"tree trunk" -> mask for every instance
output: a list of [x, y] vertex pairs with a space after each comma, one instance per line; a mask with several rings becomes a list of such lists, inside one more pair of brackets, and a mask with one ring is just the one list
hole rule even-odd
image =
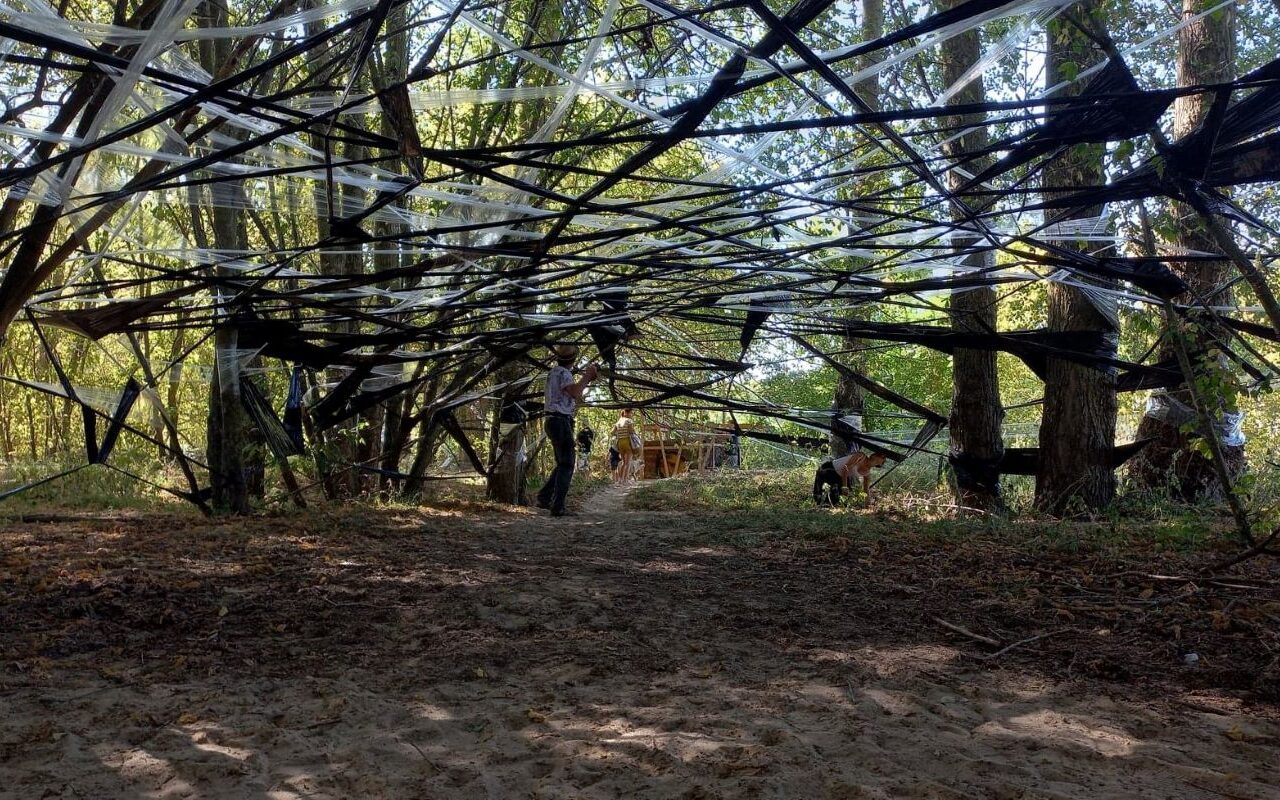
[[245, 449], [248, 443], [249, 426], [240, 398], [239, 379], [239, 361], [236, 349], [237, 338], [235, 328], [223, 327], [215, 335], [215, 364], [211, 375], [207, 438], [207, 451], [212, 491], [211, 504], [214, 512], [240, 514], [249, 512]]
[[425, 414], [420, 422], [418, 429], [418, 440], [414, 458], [402, 494], [408, 497], [416, 497], [421, 495], [427, 483], [426, 476], [427, 470], [434, 461], [436, 452], [440, 443], [441, 428], [436, 421], [434, 414]]
[[[525, 383], [504, 389], [500, 402], [495, 409], [494, 422], [496, 433], [490, 457], [492, 469], [487, 482], [487, 497], [496, 501], [511, 504], [524, 504], [522, 493], [526, 466], [524, 410], [517, 404]], [[496, 378], [499, 383], [519, 379], [526, 371], [525, 365], [512, 361], [497, 371]]]
[[[862, 386], [842, 374], [838, 374], [832, 404], [833, 413], [840, 417], [853, 416], [856, 431], [864, 430], [865, 392]], [[884, 33], [884, 11], [883, 0], [862, 0], [861, 34], [863, 41], [874, 41]], [[865, 373], [867, 366], [866, 354], [861, 349], [857, 338], [849, 337], [844, 339], [845, 351], [839, 358], [842, 364], [859, 373]], [[861, 98], [873, 109], [880, 109], [880, 89], [878, 76], [869, 78], [857, 84], [855, 88]], [[840, 435], [833, 425], [830, 441], [831, 457], [842, 457], [853, 449], [855, 443]], [[866, 319], [867, 308], [863, 306], [850, 309], [846, 316], [850, 319]], [[874, 59], [869, 56], [858, 61], [860, 68], [872, 63]]]
[[[319, 446], [311, 448], [320, 484], [326, 498], [333, 500], [353, 497], [362, 490], [362, 472], [354, 467], [361, 455], [360, 414], [317, 431]], [[317, 244], [329, 240], [333, 232], [332, 222], [357, 212], [364, 207], [364, 193], [360, 188], [325, 179], [317, 181], [313, 187], [314, 208]], [[337, 276], [363, 272], [362, 244], [350, 241], [329, 242], [317, 252], [320, 275]], [[328, 137], [328, 126], [323, 122], [309, 128], [310, 145], [331, 161], [362, 157], [363, 149], [352, 141]], [[334, 387], [350, 374], [344, 367], [327, 367], [322, 374], [322, 382]], [[357, 324], [339, 314], [327, 326], [332, 332], [343, 333], [355, 331]], [[333, 46], [329, 43], [317, 49], [311, 63], [317, 65], [326, 64]], [[307, 36], [317, 36], [323, 29], [323, 22], [315, 21], [307, 24]], [[351, 76], [344, 69], [327, 77], [343, 82]], [[337, 90], [326, 92], [326, 99], [337, 103]], [[363, 79], [357, 76], [356, 91], [362, 89]], [[314, 8], [320, 5], [316, 0], [309, 0], [308, 6]], [[312, 74], [312, 80], [322, 81], [320, 74]], [[350, 250], [356, 252], [342, 253], [334, 250]]]
[[[1192, 449], [1194, 434], [1183, 433], [1180, 427], [1195, 415], [1183, 412], [1193, 407], [1187, 387], [1182, 387], [1166, 393], [1154, 392], [1152, 405], [1139, 424], [1138, 437], [1155, 439], [1131, 465], [1130, 476], [1137, 487], [1150, 490], [1168, 490], [1174, 498], [1188, 502], [1221, 495], [1223, 489], [1211, 461]], [[1230, 81], [1234, 78], [1235, 16], [1232, 7], [1226, 7], [1183, 28], [1178, 35], [1177, 75], [1179, 87]], [[1214, 297], [1214, 304], [1232, 304], [1231, 291], [1218, 292], [1229, 277], [1229, 261], [1198, 261], [1171, 265], [1191, 287], [1192, 297]], [[1189, 207], [1175, 202], [1170, 210], [1175, 220], [1176, 245], [1189, 250], [1216, 253], [1221, 251], [1203, 220]], [[1178, 97], [1174, 106], [1174, 137], [1179, 140], [1195, 129], [1207, 114], [1212, 94], [1198, 94]], [[1243, 447], [1224, 443], [1223, 452], [1229, 473], [1239, 474], [1245, 467]], [[1183, 0], [1183, 18], [1188, 18], [1211, 7], [1207, 0]], [[1193, 354], [1202, 351], [1210, 336], [1203, 332], [1188, 344]], [[1217, 398], [1206, 398], [1208, 406], [1220, 415], [1223, 410]], [[1167, 343], [1162, 349], [1162, 357], [1173, 357], [1174, 351]], [[1198, 320], [1206, 330], [1211, 330], [1212, 320]], [[1197, 369], [1208, 369], [1211, 365], [1196, 362]]]
[[[406, 80], [409, 68], [408, 37], [408, 5], [394, 7], [388, 15], [386, 27], [388, 34], [381, 63], [375, 71], [376, 87], [381, 90]], [[398, 472], [402, 448], [402, 433], [407, 399], [403, 393], [391, 398], [379, 407], [378, 443], [372, 456], [376, 455], [377, 465], [385, 472]], [[403, 232], [404, 224], [388, 220], [375, 223], [376, 252], [373, 257], [375, 273], [400, 267], [404, 262], [402, 244], [398, 239], [394, 243], [394, 252], [388, 252], [393, 246], [393, 241], [383, 238]], [[383, 135], [394, 138], [400, 135], [391, 117], [385, 112], [380, 115], [380, 129]], [[379, 478], [377, 486], [389, 491], [396, 487], [396, 479], [385, 475]], [[388, 207], [387, 212], [397, 211], [406, 205], [402, 199]], [[401, 287], [408, 289], [412, 284], [412, 279], [406, 278], [401, 280]], [[408, 163], [403, 158], [399, 165], [402, 172], [409, 172]], [[422, 374], [420, 364], [414, 376]]]
[[[210, 386], [207, 450], [212, 488], [211, 505], [216, 513], [248, 513], [249, 507], [245, 457], [251, 425], [241, 401], [239, 357], [237, 350], [237, 332], [232, 325], [221, 324], [215, 334], [215, 361]], [[243, 205], [244, 189], [242, 181], [225, 181], [211, 185], [214, 201], [211, 206], [213, 245], [219, 252], [238, 251], [244, 248], [247, 239], [239, 209]], [[212, 75], [229, 56], [230, 42], [226, 38], [202, 42], [200, 50], [202, 65]], [[207, 0], [201, 6], [197, 16], [203, 27], [225, 27], [228, 23], [226, 5]], [[224, 302], [232, 293], [228, 288], [216, 289], [220, 302]], [[232, 309], [222, 306], [219, 313], [229, 314]]]
[[[1000, 492], [998, 466], [1004, 451], [1001, 427], [1004, 415], [1000, 395], [995, 351], [957, 349], [953, 354], [953, 398], [950, 419], [950, 461], [954, 476], [953, 490], [959, 507], [984, 513], [1004, 511], [1004, 503]], [[952, 292], [949, 313], [953, 330], [988, 333], [997, 330], [996, 290], [985, 287]], [[950, 87], [979, 59], [978, 32], [970, 31], [946, 40], [941, 47], [941, 68], [944, 85]], [[976, 127], [944, 145], [944, 154], [953, 163], [968, 153], [986, 149], [990, 137], [984, 127]], [[984, 79], [980, 75], [948, 99], [948, 105], [985, 103]], [[974, 269], [988, 268], [993, 263], [989, 250], [963, 256], [961, 264]], [[976, 114], [946, 118], [941, 127], [959, 124], [979, 125], [985, 117]], [[977, 236], [956, 236], [952, 241], [958, 253], [964, 253], [980, 241]], [[965, 182], [965, 176], [952, 169], [947, 174], [947, 187], [954, 192]], [[962, 220], [966, 212], [957, 202], [951, 209], [953, 220]], [[940, 11], [959, 5], [958, 0], [939, 0]], [[981, 167], [968, 163], [967, 171]]]
[[[1039, 441], [1040, 461], [1036, 481], [1035, 505], [1040, 510], [1059, 516], [1080, 511], [1103, 509], [1113, 501], [1116, 483], [1110, 454], [1114, 444], [1117, 406], [1114, 368], [1091, 366], [1049, 357]], [[1047, 286], [1049, 331], [1102, 332], [1108, 335], [1110, 354], [1114, 355], [1118, 338], [1116, 299], [1053, 282]], [[1049, 87], [1102, 59], [1088, 37], [1077, 28], [1059, 17], [1050, 23], [1046, 31], [1049, 45], [1045, 81]], [[1044, 185], [1055, 187], [1085, 187], [1104, 184], [1102, 145], [1080, 144], [1054, 159], [1043, 171]], [[1102, 213], [1102, 205], [1071, 210], [1055, 220], [1095, 217]], [[1079, 94], [1080, 84], [1072, 84], [1059, 95]], [[1078, 242], [1075, 249], [1088, 252], [1088, 242]], [[1109, 288], [1109, 282], [1080, 280]], [[1046, 193], [1046, 199], [1053, 199], [1054, 193]]]

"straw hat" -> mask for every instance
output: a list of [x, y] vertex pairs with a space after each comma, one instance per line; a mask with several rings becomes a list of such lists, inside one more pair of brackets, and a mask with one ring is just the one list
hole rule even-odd
[[579, 349], [577, 345], [573, 344], [560, 344], [552, 347], [552, 350], [557, 360], [563, 360], [576, 359], [579, 354]]

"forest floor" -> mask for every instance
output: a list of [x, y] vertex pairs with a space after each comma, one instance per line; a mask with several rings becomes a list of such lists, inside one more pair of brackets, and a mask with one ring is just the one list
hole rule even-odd
[[1279, 798], [1275, 761], [1280, 735], [1275, 639], [1280, 569], [1253, 561], [1214, 581], [1184, 578], [1200, 553], [1038, 548], [993, 534], [944, 543], [904, 527], [892, 536], [838, 535], [815, 541], [763, 537], [748, 546], [724, 539], [725, 518], [691, 509], [635, 510], [614, 488], [593, 496], [580, 516], [560, 519], [473, 502], [434, 508], [350, 507], [225, 520], [152, 512], [29, 514], [0, 525], [0, 798], [859, 798]]

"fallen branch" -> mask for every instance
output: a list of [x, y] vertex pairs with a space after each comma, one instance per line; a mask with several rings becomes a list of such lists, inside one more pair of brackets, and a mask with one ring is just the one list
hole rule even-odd
[[1231, 710], [1220, 708], [1183, 698], [1173, 698], [1173, 702], [1181, 706], [1203, 713], [1207, 713], [1222, 716], [1228, 716], [1233, 713]]
[[1008, 645], [993, 653], [987, 654], [981, 654], [974, 657], [984, 660], [993, 660], [1019, 647], [1072, 630], [1072, 628], [1065, 628], [1047, 632], [1023, 639]]
[[1231, 558], [1208, 567], [1203, 572], [1212, 574], [1260, 555], [1276, 555], [1275, 551], [1269, 549], [1270, 545], [1280, 536], [1280, 527], [1277, 527], [1263, 540], [1246, 550]]
[[1214, 570], [1206, 570], [1197, 576], [1179, 575], [1170, 575], [1136, 572], [1132, 571], [1112, 574], [1109, 578], [1131, 577], [1151, 581], [1177, 583], [1188, 583], [1220, 586], [1224, 588], [1237, 588], [1266, 589], [1280, 588], [1280, 584], [1274, 582], [1262, 581], [1256, 579], [1214, 574]]
[[954, 632], [965, 636], [976, 641], [998, 648], [1002, 646], [1003, 642], [974, 632], [960, 626], [937, 617], [932, 617], [933, 621], [943, 627]]

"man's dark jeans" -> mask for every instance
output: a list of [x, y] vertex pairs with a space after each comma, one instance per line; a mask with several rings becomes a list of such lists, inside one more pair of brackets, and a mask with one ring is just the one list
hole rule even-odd
[[562, 513], [565, 509], [565, 504], [575, 466], [575, 452], [574, 423], [573, 418], [548, 414], [545, 423], [545, 431], [552, 444], [556, 467], [537, 495], [538, 505], [550, 508], [553, 513]]

